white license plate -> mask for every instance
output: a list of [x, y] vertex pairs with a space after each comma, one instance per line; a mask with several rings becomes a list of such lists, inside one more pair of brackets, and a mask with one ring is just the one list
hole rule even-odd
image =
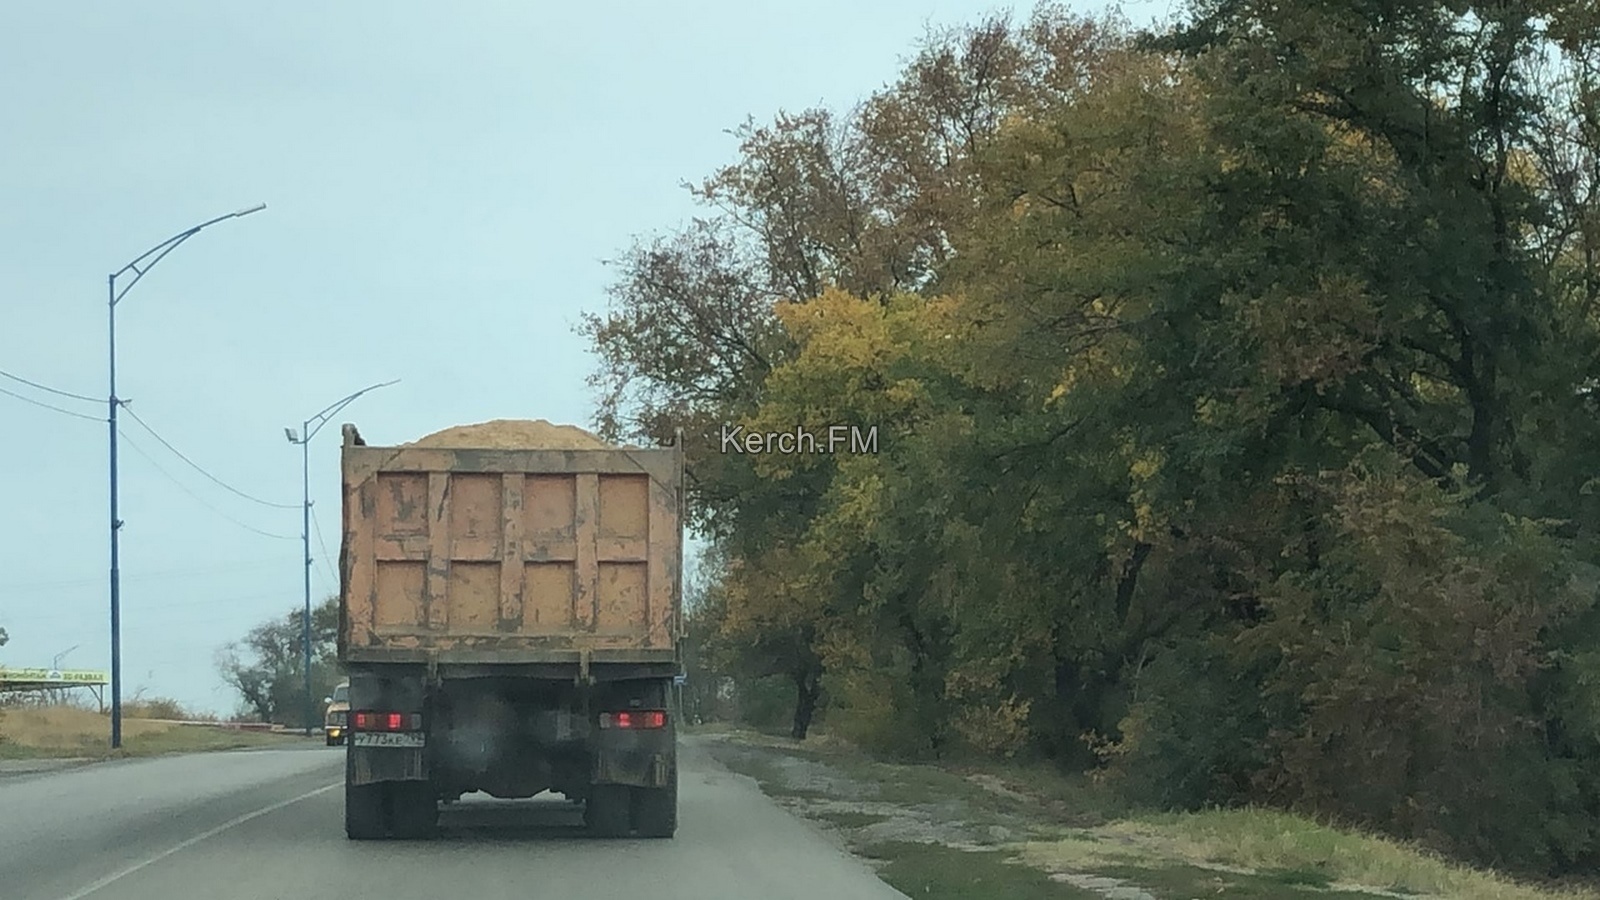
[[425, 743], [425, 735], [420, 732], [394, 733], [380, 732], [355, 732], [350, 737], [353, 746], [386, 747], [399, 747], [406, 748], [423, 747]]

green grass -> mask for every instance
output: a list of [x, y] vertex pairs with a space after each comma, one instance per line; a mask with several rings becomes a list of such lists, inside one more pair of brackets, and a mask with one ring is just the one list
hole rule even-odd
[[886, 816], [854, 811], [820, 811], [809, 813], [809, 817], [828, 822], [838, 827], [851, 829], [862, 828], [888, 820]]
[[1001, 851], [962, 851], [936, 844], [888, 843], [873, 845], [862, 850], [864, 856], [880, 862], [879, 876], [902, 893], [919, 900], [1083, 900], [1104, 900], [1098, 893], [1051, 880], [1047, 874], [1015, 862], [1013, 853]]

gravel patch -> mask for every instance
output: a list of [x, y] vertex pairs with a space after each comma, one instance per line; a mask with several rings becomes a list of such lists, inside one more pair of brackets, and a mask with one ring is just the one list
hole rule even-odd
[[773, 754], [771, 758], [778, 766], [782, 786], [788, 790], [824, 794], [834, 798], [850, 800], [865, 800], [879, 794], [879, 786], [854, 779], [832, 766], [812, 760], [780, 754]]

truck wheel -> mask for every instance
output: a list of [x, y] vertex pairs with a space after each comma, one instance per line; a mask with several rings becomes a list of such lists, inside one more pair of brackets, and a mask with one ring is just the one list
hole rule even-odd
[[385, 784], [352, 785], [347, 782], [345, 788], [345, 830], [349, 840], [380, 840], [386, 837], [385, 817], [384, 812]]
[[435, 836], [438, 820], [438, 805], [437, 794], [432, 784], [426, 781], [402, 781], [388, 783], [392, 805], [391, 829], [394, 837], [401, 839], [426, 839]]
[[640, 836], [650, 838], [673, 838], [677, 825], [677, 775], [675, 767], [666, 786], [658, 788], [635, 788], [633, 792], [633, 819]]
[[596, 784], [591, 787], [585, 806], [584, 814], [585, 824], [596, 837], [624, 837], [628, 835], [630, 822], [630, 803], [629, 788], [624, 785]]

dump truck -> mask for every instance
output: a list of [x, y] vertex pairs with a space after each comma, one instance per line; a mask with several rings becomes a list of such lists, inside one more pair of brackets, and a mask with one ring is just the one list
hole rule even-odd
[[549, 790], [582, 807], [585, 826], [598, 836], [671, 838], [677, 829], [677, 731], [674, 684], [680, 674], [683, 470], [682, 437], [666, 448], [614, 447], [572, 426], [499, 420], [449, 429], [408, 444], [369, 447], [353, 424], [342, 426], [343, 526], [338, 654], [349, 680], [344, 811], [345, 832], [353, 841], [429, 837], [437, 830], [440, 808], [476, 791], [498, 798], [529, 798]]

